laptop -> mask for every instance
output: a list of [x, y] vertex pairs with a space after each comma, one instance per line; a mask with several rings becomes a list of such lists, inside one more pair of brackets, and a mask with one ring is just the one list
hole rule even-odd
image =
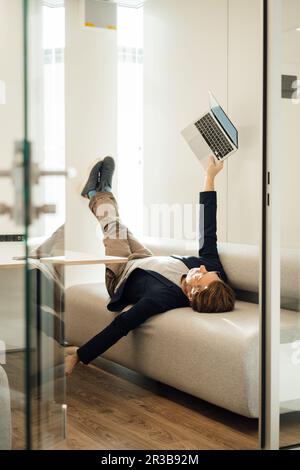
[[207, 165], [207, 157], [213, 153], [215, 157], [218, 161], [222, 161], [226, 159], [238, 150], [238, 131], [217, 101], [213, 94], [209, 92], [210, 109], [198, 119], [185, 128], [181, 133], [200, 162], [206, 167]]

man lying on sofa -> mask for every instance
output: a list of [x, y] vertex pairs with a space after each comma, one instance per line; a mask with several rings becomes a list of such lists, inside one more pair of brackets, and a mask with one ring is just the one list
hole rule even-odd
[[154, 315], [178, 308], [190, 306], [197, 312], [215, 313], [231, 311], [234, 307], [235, 297], [234, 291], [227, 283], [227, 278], [218, 255], [216, 229], [216, 193], [214, 187], [215, 176], [223, 169], [223, 162], [217, 162], [211, 155], [207, 168], [204, 189], [200, 194], [200, 207], [204, 208], [204, 233], [199, 235], [199, 256], [191, 257], [169, 256], [155, 256], [133, 236], [131, 232], [120, 221], [117, 203], [112, 193], [112, 179], [115, 166], [114, 161], [110, 156], [100, 161], [93, 167], [81, 195], [90, 199], [89, 207], [100, 223], [103, 231], [105, 251], [106, 255], [128, 257], [128, 263], [106, 266], [106, 287], [111, 298], [107, 307], [109, 311], [120, 312], [129, 305], [133, 305], [130, 309], [120, 314], [103, 330], [66, 358], [65, 370], [67, 374], [71, 374], [75, 366], [80, 362], [88, 364], [104, 352], [124, 336]]

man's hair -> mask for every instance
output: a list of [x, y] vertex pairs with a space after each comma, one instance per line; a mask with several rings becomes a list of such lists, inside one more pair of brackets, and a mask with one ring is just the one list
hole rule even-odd
[[205, 313], [219, 313], [232, 311], [234, 309], [235, 299], [235, 293], [233, 289], [227, 284], [222, 281], [213, 281], [208, 287], [203, 290], [194, 290], [191, 301], [191, 306], [195, 311]]

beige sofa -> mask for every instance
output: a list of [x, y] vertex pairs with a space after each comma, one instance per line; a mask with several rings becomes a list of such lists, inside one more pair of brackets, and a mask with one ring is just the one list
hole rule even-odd
[[11, 449], [11, 418], [10, 397], [10, 393], [8, 381], [6, 373], [2, 366], [0, 364], [0, 450], [7, 450]]
[[[257, 247], [245, 245], [219, 244], [219, 249], [224, 267], [232, 284], [237, 291], [238, 296], [235, 311], [223, 314], [200, 314], [189, 308], [176, 309], [151, 318], [137, 329], [129, 334], [102, 355], [103, 357], [214, 404], [248, 417], [258, 417], [259, 401], [259, 311], [257, 303], [258, 296], [259, 260]], [[117, 314], [107, 310], [106, 306], [109, 299], [104, 284], [96, 283], [72, 286], [66, 292], [66, 339], [71, 344], [79, 346], [110, 323]], [[299, 278], [299, 253], [289, 253], [284, 254], [282, 288], [291, 306], [297, 306], [298, 292], [298, 282], [288, 282]], [[195, 255], [197, 248], [195, 243], [180, 242], [165, 240], [157, 242], [147, 239], [146, 244], [157, 255], [179, 254], [184, 255]], [[287, 345], [300, 338], [300, 315], [297, 311], [282, 309], [281, 342]], [[283, 361], [290, 361], [287, 356]]]

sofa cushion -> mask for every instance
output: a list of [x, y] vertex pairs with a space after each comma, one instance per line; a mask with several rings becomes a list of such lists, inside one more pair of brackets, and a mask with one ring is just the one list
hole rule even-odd
[[[140, 373], [232, 411], [250, 417], [258, 417], [259, 333], [259, 314], [257, 305], [239, 301], [236, 305], [235, 311], [223, 314], [200, 314], [189, 308], [176, 309], [152, 317], [125, 337], [102, 355], [104, 357]], [[118, 314], [108, 311], [106, 307], [109, 297], [104, 284], [85, 284], [71, 287], [66, 292], [66, 337], [69, 343], [80, 346], [108, 325]], [[297, 313], [282, 310], [282, 342], [290, 342], [298, 338], [300, 326]], [[294, 328], [298, 320], [298, 330]]]

